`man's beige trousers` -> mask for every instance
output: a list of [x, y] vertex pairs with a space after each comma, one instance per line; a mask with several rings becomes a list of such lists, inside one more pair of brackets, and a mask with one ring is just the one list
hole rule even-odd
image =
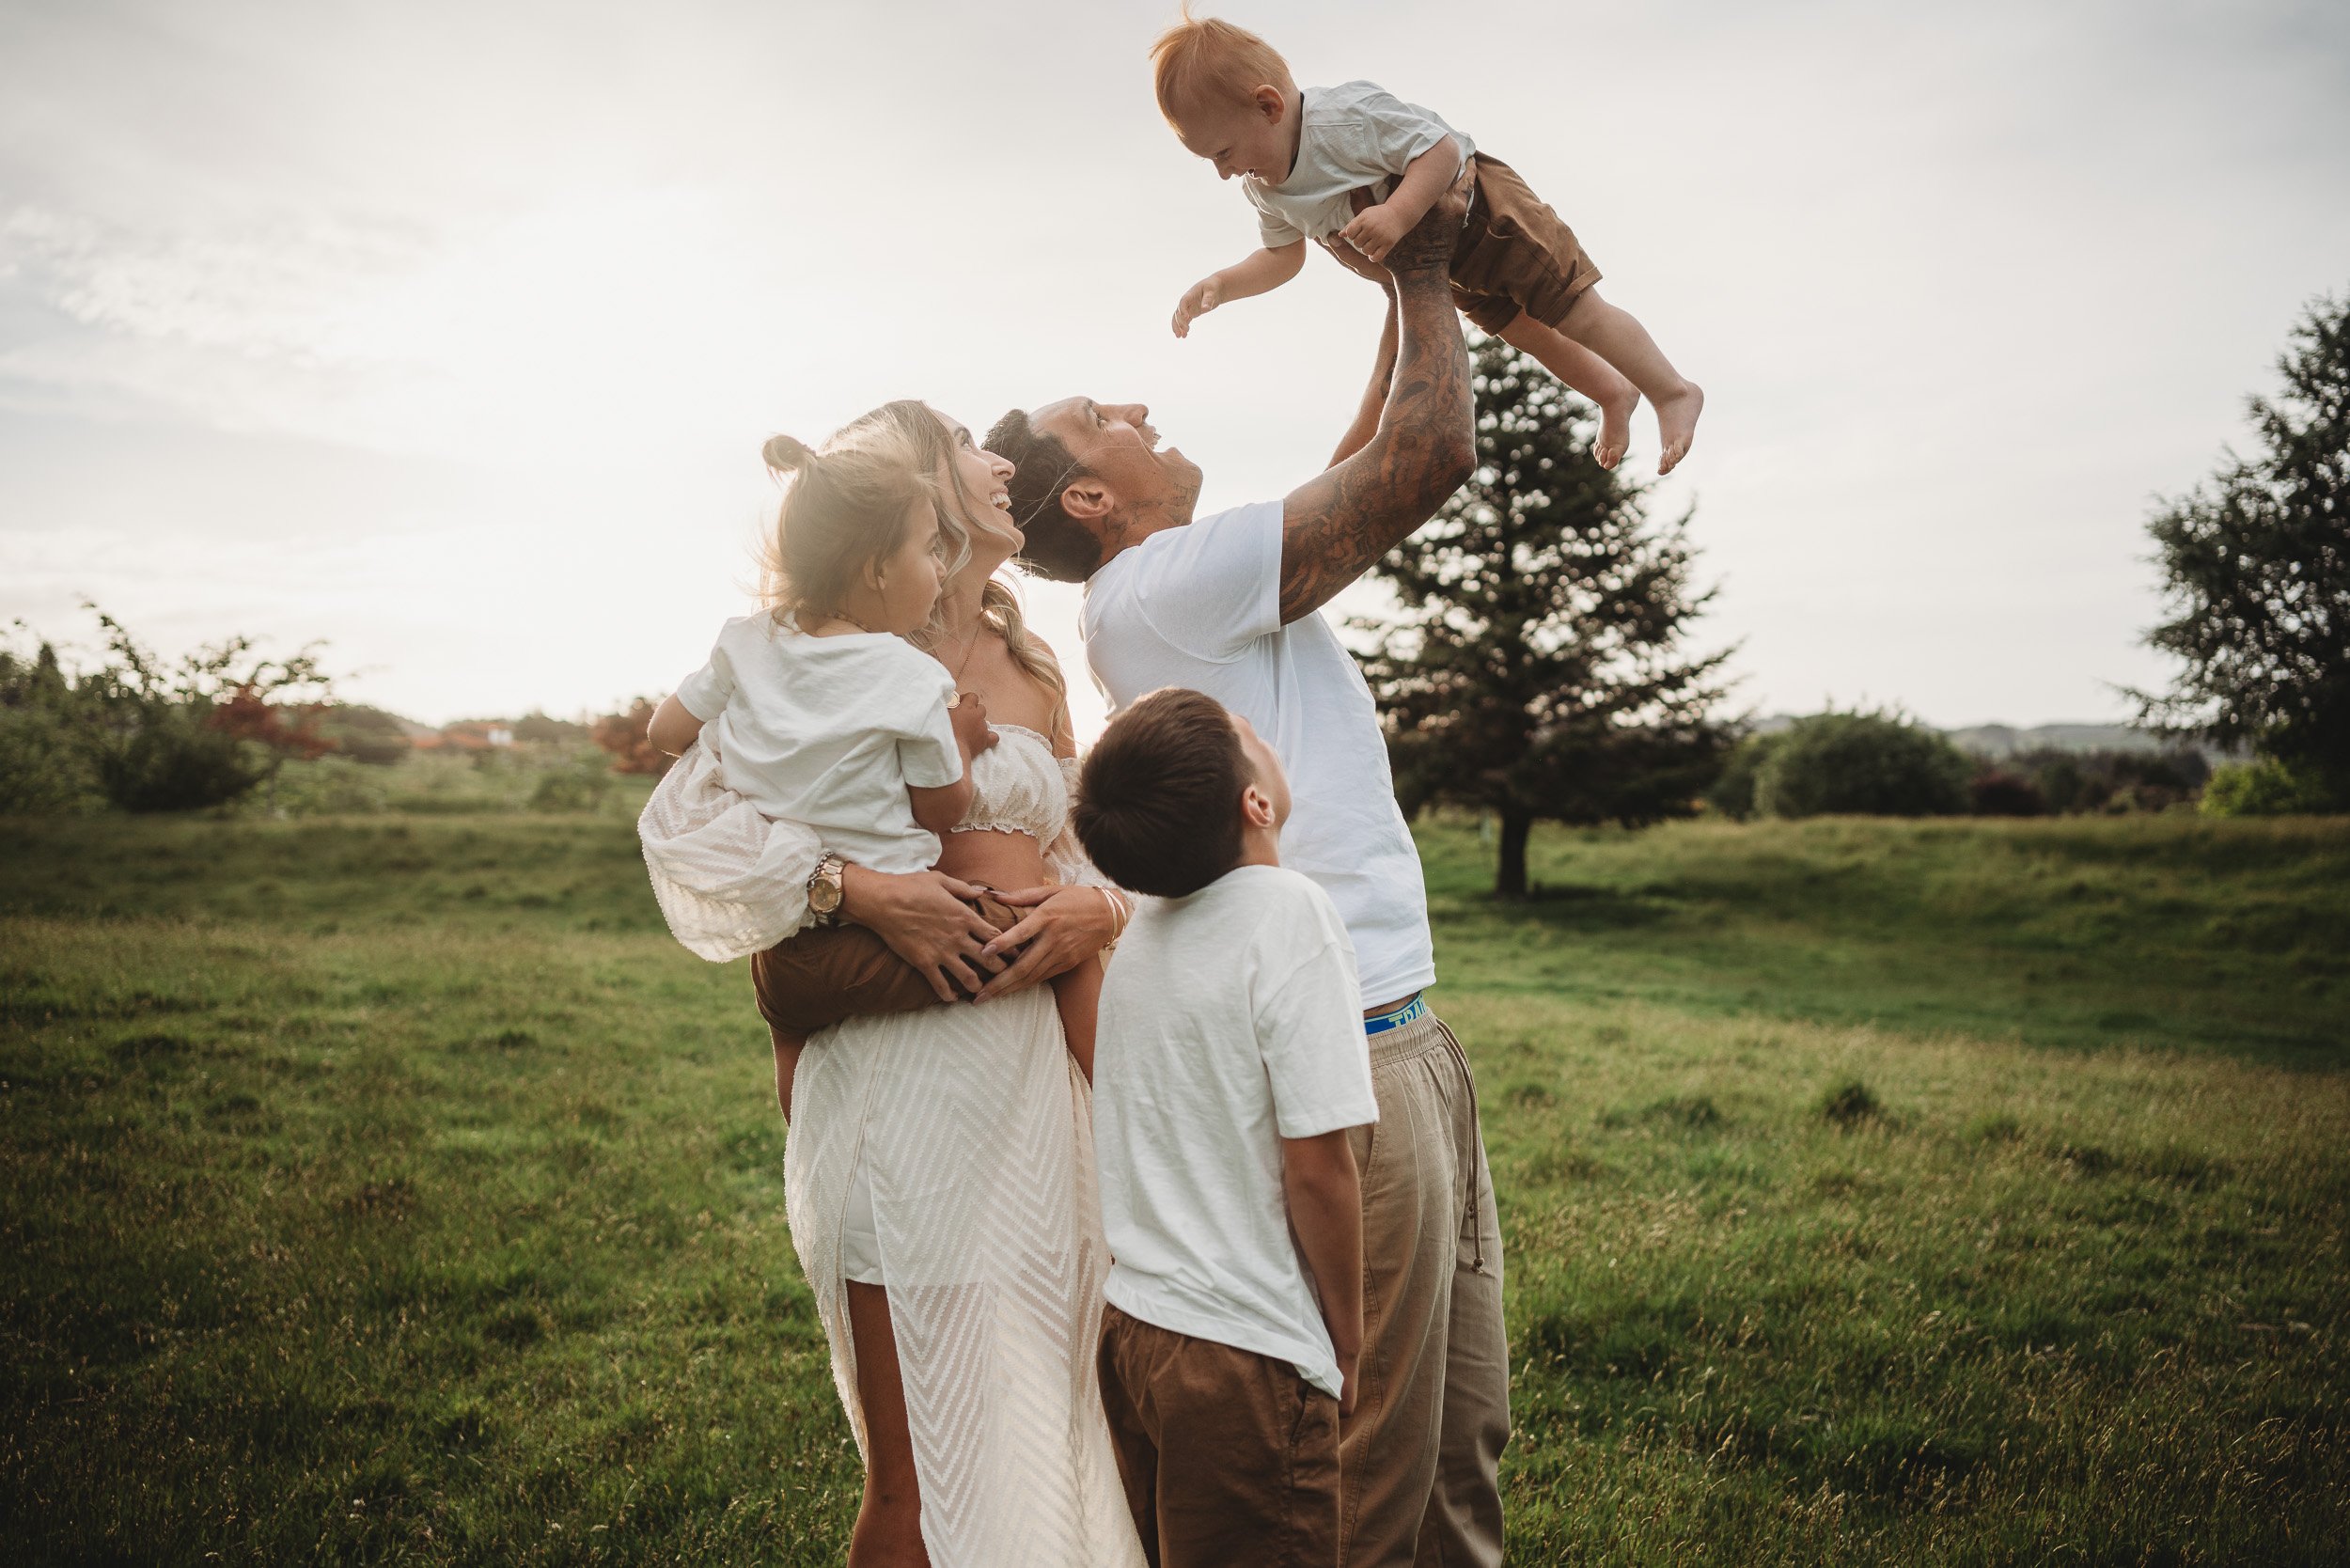
[[1500, 1236], [1468, 1062], [1449, 1028], [1431, 1012], [1369, 1041], [1380, 1121], [1352, 1134], [1364, 1204], [1365, 1328], [1356, 1406], [1341, 1432], [1340, 1542], [1344, 1568], [1497, 1568], [1503, 1558], [1497, 1466], [1510, 1431]]

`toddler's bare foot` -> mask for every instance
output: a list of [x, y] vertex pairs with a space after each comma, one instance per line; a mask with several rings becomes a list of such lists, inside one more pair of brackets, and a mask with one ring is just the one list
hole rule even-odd
[[1618, 466], [1628, 449], [1631, 418], [1640, 402], [1640, 393], [1629, 381], [1618, 377], [1620, 391], [1594, 400], [1601, 416], [1601, 428], [1593, 447], [1594, 458], [1602, 468], [1611, 470]]
[[1669, 473], [1687, 453], [1693, 442], [1694, 430], [1703, 407], [1704, 395], [1697, 384], [1684, 380], [1683, 391], [1656, 400], [1654, 404], [1662, 447], [1657, 472], [1660, 476]]

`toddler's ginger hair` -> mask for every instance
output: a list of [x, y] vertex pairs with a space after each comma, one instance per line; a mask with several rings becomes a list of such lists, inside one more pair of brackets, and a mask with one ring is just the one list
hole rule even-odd
[[1259, 36], [1217, 18], [1194, 19], [1186, 6], [1182, 20], [1160, 36], [1151, 48], [1157, 102], [1164, 117], [1173, 125], [1178, 109], [1213, 102], [1244, 102], [1261, 86], [1273, 86], [1286, 93], [1295, 89], [1290, 71], [1282, 55]]

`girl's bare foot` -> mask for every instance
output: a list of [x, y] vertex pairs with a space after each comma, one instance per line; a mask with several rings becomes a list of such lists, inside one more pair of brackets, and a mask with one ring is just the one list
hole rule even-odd
[[1641, 400], [1639, 392], [1630, 382], [1620, 377], [1615, 394], [1594, 400], [1601, 416], [1601, 429], [1592, 447], [1595, 460], [1603, 469], [1613, 470], [1628, 451], [1631, 417]]
[[1657, 471], [1660, 476], [1669, 473], [1687, 453], [1693, 442], [1695, 426], [1703, 408], [1704, 395], [1697, 384], [1684, 380], [1680, 392], [1656, 400], [1653, 404], [1658, 423], [1662, 448]]

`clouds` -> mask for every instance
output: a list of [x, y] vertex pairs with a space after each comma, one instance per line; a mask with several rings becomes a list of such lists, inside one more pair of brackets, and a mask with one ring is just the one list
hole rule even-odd
[[[1157, 123], [1140, 56], [1166, 7], [533, 6], [353, 7], [13, 6], [0, 31], [0, 612], [51, 620], [90, 591], [162, 643], [267, 629], [375, 669], [363, 694], [432, 716], [543, 703], [561, 710], [666, 685], [739, 601], [770, 490], [753, 454], [771, 429], [817, 435], [886, 397], [921, 394], [982, 427], [1006, 404], [1082, 391], [1146, 399], [1226, 503], [1280, 493], [1308, 476], [1351, 412], [1375, 329], [1376, 296], [1327, 266], [1175, 343], [1164, 330], [1174, 294], [1249, 244], [1248, 215]], [[2202, 471], [2305, 295], [2350, 281], [2350, 37], [2338, 8], [1559, 8], [1509, 0], [1463, 24], [1402, 5], [1230, 8], [1287, 50], [1308, 81], [1370, 75], [1434, 106], [1521, 167], [1587, 239], [1624, 303], [1711, 393], [1698, 453], [1659, 501], [1700, 501], [1696, 536], [1762, 707], [1872, 695], [1949, 721], [2092, 716], [2113, 709], [2100, 681], [2148, 677], [2133, 635], [2153, 611], [2138, 527], [2145, 496]], [[1035, 590], [1044, 635], [1073, 649], [1073, 595]]]

